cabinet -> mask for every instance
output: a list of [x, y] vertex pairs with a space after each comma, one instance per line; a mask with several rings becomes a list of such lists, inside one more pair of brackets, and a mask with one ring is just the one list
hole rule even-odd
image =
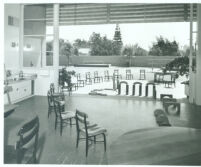
[[32, 95], [31, 88], [31, 80], [25, 80], [27, 81], [22, 81], [11, 84], [9, 85], [12, 86], [13, 90], [14, 91], [10, 92], [10, 94], [11, 102], [14, 103], [29, 97]]

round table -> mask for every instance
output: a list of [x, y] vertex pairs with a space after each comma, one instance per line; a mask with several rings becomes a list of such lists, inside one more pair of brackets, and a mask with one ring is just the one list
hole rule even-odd
[[157, 128], [152, 128], [136, 130], [132, 131], [126, 133], [120, 137], [111, 145], [110, 150], [111, 151], [110, 164], [118, 164], [141, 165], [201, 165], [201, 129], [197, 129], [180, 127], [155, 127]]

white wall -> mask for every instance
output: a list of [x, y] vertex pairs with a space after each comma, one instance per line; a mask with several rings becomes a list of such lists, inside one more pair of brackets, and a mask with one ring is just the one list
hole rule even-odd
[[[13, 73], [18, 72], [20, 69], [20, 59], [19, 54], [20, 56], [19, 47], [19, 33], [20, 33], [19, 29], [20, 19], [19, 21], [20, 15], [20, 5], [16, 4], [5, 4], [4, 9], [4, 64], [5, 62], [6, 69], [11, 69]], [[31, 68], [24, 68], [22, 69], [24, 73], [36, 73], [38, 77], [35, 81], [35, 95], [39, 95], [46, 96], [49, 88], [50, 83], [54, 82], [54, 72], [52, 68], [43, 69], [34, 67], [33, 68], [29, 67]], [[8, 16], [12, 16], [18, 19], [18, 26], [12, 26], [8, 25]], [[12, 42], [18, 43], [17, 47], [11, 47]]]
[[[20, 5], [16, 4], [5, 4], [4, 9], [4, 62], [7, 70], [8, 69], [19, 69], [19, 27], [20, 9]], [[12, 26], [8, 25], [8, 16], [11, 16], [17, 18], [18, 22], [18, 26]], [[13, 47], [11, 45], [13, 42], [17, 44], [17, 46]]]

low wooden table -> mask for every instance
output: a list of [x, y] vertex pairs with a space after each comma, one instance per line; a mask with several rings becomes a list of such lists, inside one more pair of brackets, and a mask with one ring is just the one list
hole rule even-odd
[[8, 105], [4, 105], [4, 118], [8, 117], [11, 113], [13, 113], [18, 106], [19, 105], [9, 104]]
[[132, 131], [126, 133], [120, 137], [111, 145], [110, 150], [110, 155], [111, 155], [109, 164], [117, 164], [124, 165], [122, 164], [135, 165], [201, 165], [201, 130], [199, 129], [188, 128], [180, 127], [156, 127], [154, 128], [141, 129]]

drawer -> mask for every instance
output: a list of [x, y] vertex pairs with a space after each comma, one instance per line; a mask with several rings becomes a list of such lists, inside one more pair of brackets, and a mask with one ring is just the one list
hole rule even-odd
[[10, 94], [11, 102], [14, 102], [31, 95], [31, 80], [27, 81], [21, 81], [17, 83], [11, 84], [11, 85], [13, 89], [12, 93], [11, 91]]
[[31, 95], [31, 85], [27, 85], [29, 86], [21, 87], [20, 90], [20, 98], [23, 98], [27, 96]]

